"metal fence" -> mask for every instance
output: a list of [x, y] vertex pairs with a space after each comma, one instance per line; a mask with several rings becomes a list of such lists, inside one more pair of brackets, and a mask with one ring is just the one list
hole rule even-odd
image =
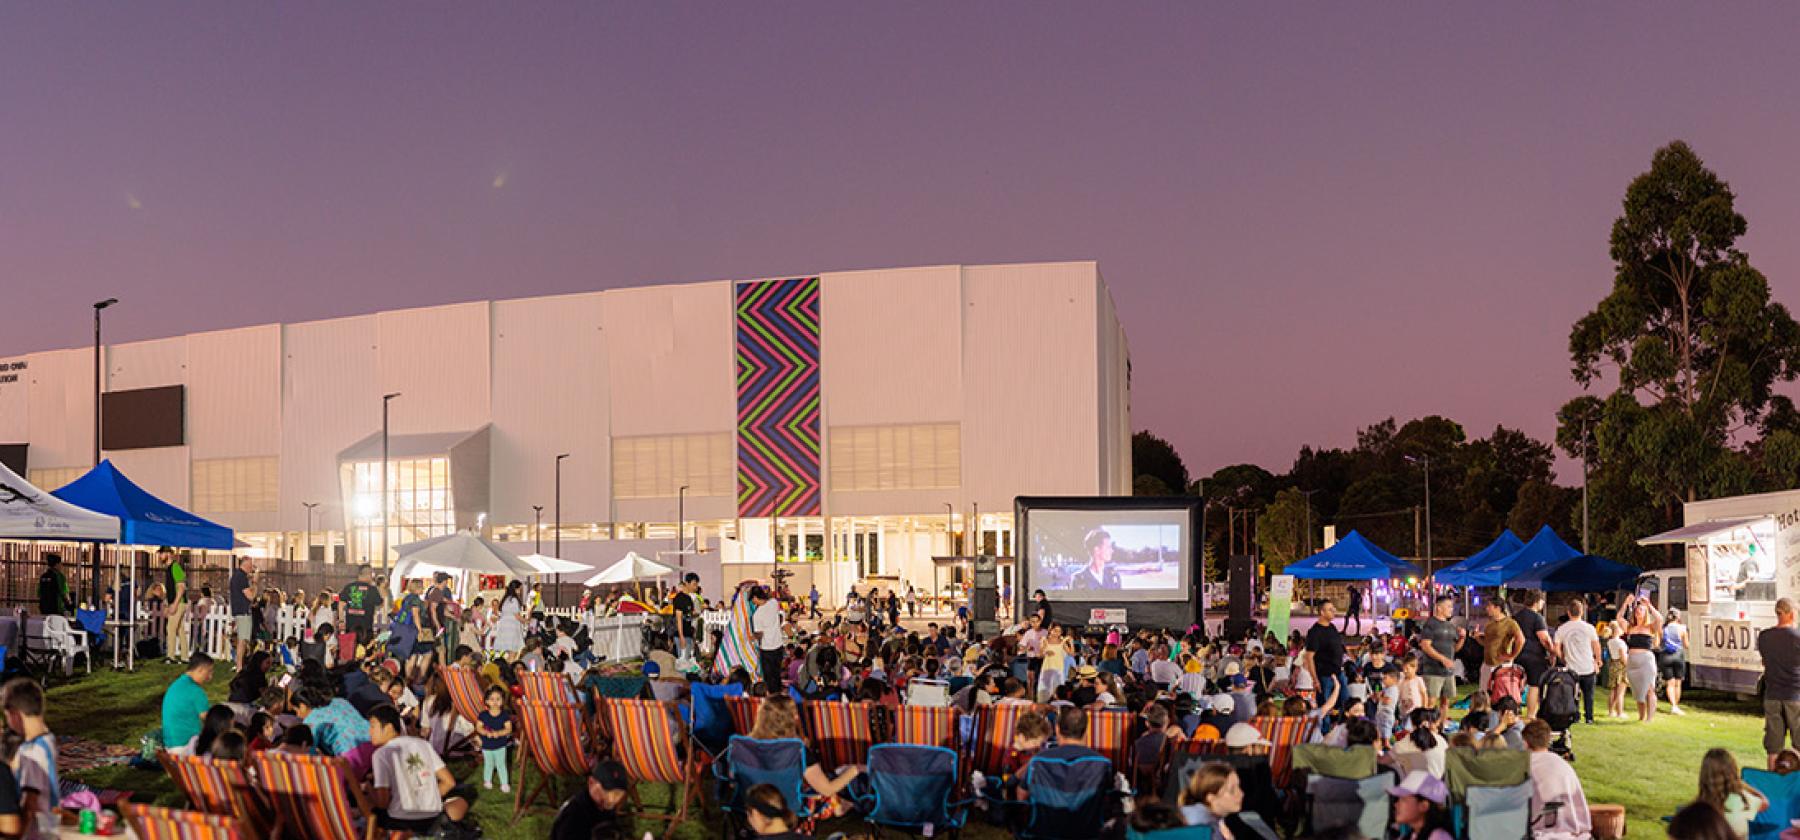
[[[0, 606], [36, 605], [39, 578], [48, 567], [47, 557], [58, 555], [73, 598], [79, 603], [96, 604], [94, 547], [63, 544], [0, 541]], [[258, 560], [257, 589], [276, 588], [291, 596], [302, 590], [310, 596], [327, 587], [337, 591], [357, 577], [358, 566], [318, 562]], [[163, 581], [166, 564], [158, 559], [154, 551], [105, 545], [99, 548], [99, 591], [117, 594], [122, 583], [131, 580], [131, 566], [136, 566], [137, 597], [141, 599], [153, 584]], [[187, 551], [178, 553], [187, 572], [187, 587], [195, 598], [204, 586], [210, 588], [216, 598], [223, 598], [235, 556], [224, 552]]]

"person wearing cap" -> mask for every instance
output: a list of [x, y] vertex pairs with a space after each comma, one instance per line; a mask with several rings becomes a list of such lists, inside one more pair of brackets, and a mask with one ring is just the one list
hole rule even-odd
[[1242, 723], [1247, 722], [1255, 715], [1257, 700], [1253, 688], [1245, 675], [1240, 674], [1231, 677], [1229, 681], [1229, 694], [1234, 701], [1234, 707], [1231, 715], [1233, 723]]
[[[1549, 824], [1536, 823], [1533, 830], [1540, 835], [1575, 837], [1588, 836], [1591, 831], [1591, 815], [1581, 782], [1571, 765], [1561, 756], [1549, 751], [1552, 735], [1550, 725], [1542, 719], [1533, 719], [1523, 728], [1522, 739], [1530, 754], [1530, 778], [1533, 788], [1533, 814], [1549, 812], [1544, 818]], [[1545, 807], [1552, 802], [1560, 802], [1562, 806], [1552, 809]]]
[[629, 780], [621, 763], [610, 759], [596, 762], [591, 769], [584, 787], [565, 801], [556, 814], [549, 835], [550, 840], [624, 840], [633, 836], [630, 819], [621, 815], [618, 810], [627, 797]]
[[1409, 837], [1419, 840], [1453, 840], [1452, 825], [1447, 807], [1448, 789], [1441, 780], [1422, 770], [1413, 770], [1400, 783], [1387, 790], [1394, 800], [1394, 821], [1393, 828]]

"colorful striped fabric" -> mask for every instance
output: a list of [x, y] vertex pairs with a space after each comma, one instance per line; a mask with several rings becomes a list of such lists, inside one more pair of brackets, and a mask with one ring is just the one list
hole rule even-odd
[[960, 713], [953, 707], [899, 706], [897, 711], [896, 742], [904, 744], [945, 747], [957, 751]]
[[802, 704], [803, 723], [813, 749], [826, 769], [866, 764], [868, 751], [874, 740], [872, 720], [874, 704], [867, 701], [848, 702], [840, 701], [815, 701]]
[[291, 754], [270, 750], [255, 753], [254, 763], [260, 787], [272, 805], [277, 816], [278, 828], [283, 837], [298, 840], [359, 840], [362, 836], [356, 825], [359, 816], [366, 821], [373, 818], [372, 809], [365, 798], [360, 785], [350, 785], [350, 770], [342, 758]]
[[735, 596], [728, 623], [724, 629], [714, 663], [714, 671], [719, 676], [727, 678], [734, 669], [742, 668], [749, 674], [752, 684], [762, 680], [760, 663], [751, 631], [751, 607], [745, 586], [741, 584]]
[[612, 756], [622, 764], [628, 777], [634, 784], [644, 782], [685, 785], [686, 791], [675, 807], [675, 795], [671, 794], [672, 811], [667, 814], [654, 814], [642, 809], [638, 817], [665, 820], [675, 824], [685, 819], [689, 806], [699, 795], [699, 767], [698, 762], [682, 760], [682, 735], [676, 712], [670, 704], [652, 700], [612, 699], [606, 706], [616, 736]]
[[970, 764], [971, 769], [990, 775], [998, 775], [1011, 749], [1014, 729], [1019, 715], [1035, 707], [1025, 705], [990, 705], [976, 707], [975, 742], [973, 746]]
[[1089, 711], [1087, 715], [1088, 725], [1086, 733], [1081, 743], [1108, 758], [1115, 768], [1125, 768], [1131, 766], [1130, 757], [1132, 742], [1132, 729], [1136, 718], [1131, 712], [1121, 709], [1105, 709], [1096, 711]]
[[160, 750], [157, 755], [159, 761], [188, 800], [190, 808], [201, 813], [235, 817], [253, 834], [260, 836], [269, 834], [274, 826], [274, 816], [268, 803], [250, 782], [241, 762], [190, 756], [175, 756]]
[[479, 715], [486, 709], [481, 681], [477, 672], [472, 669], [464, 667], [450, 666], [442, 670], [443, 675], [451, 696], [453, 707], [458, 714], [472, 723], [477, 722]]
[[541, 703], [526, 699], [517, 704], [517, 719], [522, 737], [522, 750], [541, 774], [537, 786], [527, 793], [525, 781], [525, 761], [521, 757], [515, 809], [515, 816], [531, 806], [551, 785], [555, 777], [584, 776], [593, 764], [588, 749], [588, 728], [581, 705], [573, 703]]
[[517, 674], [525, 699], [538, 703], [576, 703], [578, 698], [568, 677], [560, 673], [544, 672], [535, 672], [520, 670]]
[[1229, 753], [1224, 741], [1219, 739], [1186, 739], [1175, 741], [1173, 749], [1180, 754], [1191, 755], [1224, 755]]
[[125, 802], [121, 804], [122, 815], [140, 840], [250, 840], [254, 835], [245, 831], [237, 819], [230, 816], [172, 809]]
[[764, 698], [744, 695], [742, 696], [728, 696], [724, 698], [735, 734], [749, 736], [753, 730], [756, 718]]
[[1292, 749], [1295, 745], [1306, 742], [1317, 727], [1318, 719], [1310, 716], [1281, 716], [1271, 717], [1257, 716], [1249, 720], [1272, 745], [1270, 751], [1271, 772], [1275, 786], [1279, 789], [1285, 789], [1291, 777]]

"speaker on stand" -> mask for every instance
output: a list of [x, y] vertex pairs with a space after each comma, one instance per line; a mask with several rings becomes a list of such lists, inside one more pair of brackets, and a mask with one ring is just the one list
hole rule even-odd
[[1226, 639], [1243, 639], [1255, 632], [1255, 614], [1257, 599], [1255, 588], [1257, 565], [1254, 555], [1234, 555], [1229, 559], [1228, 589], [1229, 593], [1228, 616], [1224, 629]]
[[991, 555], [977, 555], [973, 562], [973, 580], [971, 590], [971, 633], [978, 633], [989, 639], [996, 637], [1000, 631], [996, 616], [998, 602], [997, 565], [995, 557]]

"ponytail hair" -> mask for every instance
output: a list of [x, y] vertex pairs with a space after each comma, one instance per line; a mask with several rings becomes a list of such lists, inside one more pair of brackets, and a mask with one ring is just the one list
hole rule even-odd
[[1439, 714], [1437, 709], [1429, 707], [1421, 707], [1413, 710], [1410, 717], [1412, 726], [1410, 737], [1411, 742], [1421, 751], [1427, 751], [1438, 746], [1440, 739], [1430, 726], [1438, 720]]

